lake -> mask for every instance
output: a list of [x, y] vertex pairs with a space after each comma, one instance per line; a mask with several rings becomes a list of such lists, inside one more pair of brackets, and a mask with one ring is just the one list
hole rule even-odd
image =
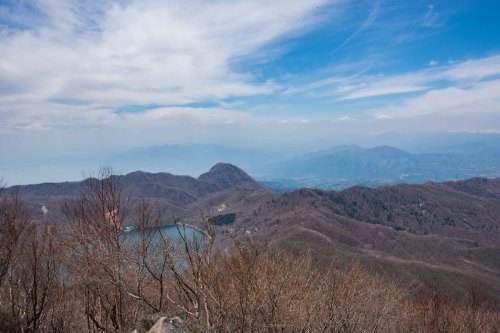
[[[186, 225], [162, 225], [164, 226], [146, 228], [143, 232], [147, 235], [151, 235], [151, 246], [160, 245], [162, 238], [167, 239], [172, 245], [179, 244], [182, 240], [181, 235], [185, 234], [186, 238], [192, 242], [200, 242], [206, 235], [203, 231]], [[122, 233], [125, 244], [131, 245], [140, 244], [143, 233], [140, 228], [132, 228], [128, 229], [126, 227]]]

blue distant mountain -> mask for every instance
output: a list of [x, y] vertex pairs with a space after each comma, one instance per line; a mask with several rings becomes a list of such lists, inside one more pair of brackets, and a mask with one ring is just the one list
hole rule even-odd
[[400, 149], [389, 146], [379, 146], [372, 148], [365, 148], [353, 145], [336, 147], [301, 156], [274, 164], [268, 173], [269, 178], [292, 179], [297, 183], [297, 179], [304, 179], [310, 182], [315, 179], [320, 180], [332, 180], [345, 181], [347, 185], [356, 183], [367, 184], [397, 183], [404, 182], [415, 183], [430, 180], [439, 180], [462, 179], [478, 176], [489, 177], [500, 177], [500, 149], [484, 145], [477, 145], [457, 145], [451, 148], [448, 153], [435, 153], [413, 154]]
[[281, 153], [254, 149], [239, 148], [210, 144], [179, 144], [177, 145], [168, 145], [144, 147], [125, 151], [114, 155], [114, 164], [118, 165], [127, 170], [145, 170], [157, 172], [167, 171], [176, 174], [197, 176], [204, 172], [218, 162], [223, 162], [238, 165], [249, 172], [254, 174], [259, 172], [262, 168], [262, 163], [272, 163], [284, 159], [285, 155]]

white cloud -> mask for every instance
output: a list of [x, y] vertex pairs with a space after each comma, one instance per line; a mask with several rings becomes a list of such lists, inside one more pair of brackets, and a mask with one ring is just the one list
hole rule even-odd
[[446, 24], [447, 18], [442, 16], [440, 13], [435, 10], [435, 6], [433, 5], [429, 5], [426, 13], [423, 18], [421, 25], [424, 27], [431, 28], [436, 28], [444, 26]]
[[395, 86], [381, 84], [377, 85], [378, 84], [374, 84], [369, 87], [364, 89], [360, 89], [343, 97], [343, 99], [355, 99], [376, 96], [386, 95], [407, 93], [420, 91], [428, 89], [424, 86], [400, 85], [393, 85]]
[[279, 124], [309, 124], [310, 122], [310, 120], [308, 119], [298, 118], [300, 119], [283, 119], [278, 121]]
[[171, 124], [174, 122], [179, 124], [187, 121], [194, 124], [231, 124], [246, 121], [249, 119], [249, 115], [243, 112], [224, 109], [210, 108], [169, 107], [168, 107], [166, 108], [158, 108], [138, 113], [128, 113], [123, 115], [122, 119], [126, 121], [135, 123], [140, 122], [159, 122], [163, 121], [168, 122]]
[[38, 123], [36, 123], [28, 125], [23, 128], [24, 130], [29, 131], [35, 132], [44, 131], [50, 130], [51, 128], [42, 124]]
[[444, 71], [438, 76], [442, 78], [456, 81], [461, 80], [479, 80], [500, 75], [500, 54], [480, 59], [470, 60], [463, 62], [454, 62], [451, 66], [444, 68]]
[[432, 89], [437, 83], [449, 86], [468, 86], [477, 84], [484, 80], [493, 79], [500, 75], [500, 54], [483, 58], [451, 63], [446, 66], [435, 66], [423, 70], [393, 75], [378, 75], [368, 74], [364, 71], [358, 72], [351, 76], [339, 77], [335, 76], [314, 81], [300, 87], [288, 88], [284, 93], [305, 94], [315, 97], [319, 95], [336, 96], [340, 99], [347, 100], [389, 95], [428, 91]]
[[[119, 3], [108, 1], [98, 3], [64, 0], [34, 0], [25, 5], [1, 5], [0, 18], [11, 24], [0, 28], [0, 42], [2, 46], [0, 57], [0, 103], [4, 105], [16, 103], [18, 110], [12, 123], [29, 123], [28, 116], [34, 113], [50, 122], [59, 122], [62, 117], [78, 120], [94, 118], [81, 114], [93, 109], [105, 110], [108, 115], [113, 108], [129, 104], [161, 104], [176, 105], [208, 100], [217, 101], [233, 96], [246, 96], [273, 92], [277, 88], [270, 82], [257, 82], [251, 73], [241, 73], [231, 65], [234, 59], [251, 55], [280, 37], [308, 28], [318, 21], [322, 4], [327, 0], [297, 1], [278, 0], [270, 2], [262, 0], [248, 1], [205, 1], [199, 0], [181, 1], [134, 1]], [[4, 114], [11, 112], [8, 107], [0, 107], [0, 119], [12, 118]], [[68, 115], [59, 108], [60, 102], [70, 110]]]
[[[435, 66], [422, 70], [394, 75], [370, 75], [361, 72], [351, 76], [326, 78], [308, 83], [306, 89], [292, 88], [286, 90], [306, 97], [330, 96], [337, 101], [358, 102], [357, 112], [370, 114], [379, 120], [414, 117], [424, 115], [454, 115], [500, 113], [500, 54], [487, 57], [459, 62], [455, 61], [443, 66]], [[356, 101], [369, 98], [392, 95], [390, 100], [369, 101]], [[376, 107], [368, 103], [377, 103]]]
[[333, 122], [355, 122], [359, 119], [348, 116], [341, 116], [333, 120], [331, 121]]
[[404, 118], [418, 116], [428, 114], [443, 114], [452, 115], [456, 114], [493, 113], [498, 113], [500, 110], [500, 98], [499, 94], [500, 88], [500, 80], [491, 80], [478, 83], [469, 88], [450, 87], [431, 90], [420, 96], [407, 99], [396, 105], [392, 105], [381, 109], [371, 111], [378, 119], [389, 116], [393, 118]]
[[372, 25], [376, 19], [379, 14], [380, 7], [381, 5], [381, 1], [378, 1], [374, 2], [371, 9], [368, 14], [368, 15], [361, 25], [346, 39], [333, 51], [336, 51], [340, 49], [346, 45], [352, 40], [355, 38], [362, 32]]
[[453, 130], [448, 132], [453, 133], [464, 133], [481, 134], [500, 134], [500, 130], [488, 129], [471, 130], [469, 129], [461, 129], [459, 130]]
[[415, 73], [410, 73], [390, 76], [380, 75], [361, 75], [349, 80], [345, 80], [342, 84], [334, 88], [334, 93], [338, 95], [340, 99], [348, 100], [353, 99], [358, 99], [370, 97], [408, 93], [427, 90], [428, 77], [426, 72], [417, 72]]
[[377, 114], [376, 117], [378, 120], [389, 120], [394, 119], [394, 116], [387, 114]]
[[[140, 128], [145, 132], [152, 126], [159, 128], [156, 140], [163, 140], [161, 128], [164, 124], [179, 124], [179, 132], [190, 124], [194, 127], [230, 127], [223, 124], [250, 124], [249, 129], [257, 123], [282, 124], [312, 124], [308, 126], [278, 126], [293, 133], [293, 127], [325, 126], [327, 132], [332, 128], [362, 127], [367, 113], [376, 117], [369, 120], [405, 118], [428, 114], [473, 114], [478, 110], [491, 113], [500, 111], [498, 98], [500, 70], [500, 54], [482, 58], [449, 62], [431, 60], [424, 70], [403, 73], [397, 68], [391, 68], [391, 74], [377, 72], [371, 67], [388, 60], [376, 55], [355, 63], [348, 61], [339, 66], [318, 69], [302, 78], [288, 72], [265, 81], [266, 75], [237, 67], [250, 58], [263, 61], [280, 55], [283, 38], [307, 31], [323, 19], [325, 0], [297, 1], [289, 0], [263, 1], [198, 0], [176, 1], [170, 0], [85, 2], [74, 0], [26, 0], [17, 5], [0, 4], [0, 30], [0, 132], [19, 131], [52, 134], [55, 130], [76, 127], [83, 131], [104, 125], [119, 129]], [[375, 1], [360, 28], [368, 33], [385, 19], [385, 5]], [[427, 10], [427, 26], [435, 26], [444, 22], [435, 7]], [[253, 99], [238, 98], [270, 93], [274, 99], [265, 97]], [[128, 105], [136, 106], [143, 111], [122, 113]], [[198, 104], [212, 107], [187, 107]], [[356, 114], [355, 118], [341, 114]]]

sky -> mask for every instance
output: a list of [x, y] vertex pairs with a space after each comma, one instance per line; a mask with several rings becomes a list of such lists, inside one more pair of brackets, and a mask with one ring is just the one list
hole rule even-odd
[[95, 155], [142, 146], [185, 143], [207, 143], [256, 148], [288, 149], [294, 147], [313, 149], [341, 142], [354, 142], [386, 133], [423, 135], [427, 133], [500, 133], [500, 2], [473, 0], [438, 1], [260, 0], [111, 1], [47, 0], [0, 0], [0, 176], [8, 183], [23, 182], [23, 173], [36, 173], [37, 168], [56, 160], [61, 170], [65, 160], [78, 161], [78, 156]]

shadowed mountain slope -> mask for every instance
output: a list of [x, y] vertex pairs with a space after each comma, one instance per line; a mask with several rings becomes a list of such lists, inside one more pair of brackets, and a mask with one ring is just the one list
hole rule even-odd
[[[224, 206], [224, 214], [236, 214], [235, 223], [218, 228], [222, 246], [229, 246], [232, 238], [246, 237], [270, 241], [295, 252], [307, 251], [327, 265], [354, 259], [375, 270], [396, 278], [406, 285], [440, 281], [453, 292], [462, 293], [475, 284], [485, 286], [486, 293], [498, 298], [500, 291], [500, 179], [474, 178], [465, 181], [386, 186], [373, 189], [357, 186], [340, 192], [311, 189], [303, 189], [281, 194], [268, 191], [242, 170], [232, 165], [219, 163], [198, 178], [160, 173], [135, 172], [119, 177], [126, 191], [134, 198], [150, 197], [158, 208], [166, 211], [165, 223], [171, 223], [171, 216], [185, 223], [200, 224], [201, 214], [217, 215], [219, 207]], [[15, 187], [20, 190], [35, 218], [42, 218], [41, 205], [45, 205], [49, 212], [44, 218], [55, 217], [62, 202], [76, 196], [83, 186], [83, 182], [43, 184]], [[401, 154], [390, 149], [381, 148], [385, 154]]]
[[213, 184], [224, 189], [235, 187], [247, 189], [259, 189], [263, 187], [259, 184], [245, 172], [237, 167], [233, 165], [225, 163], [218, 163], [211, 168], [208, 172], [203, 174], [199, 176], [198, 180], [209, 184]]
[[[250, 190], [264, 190], [262, 186], [242, 170], [230, 164], [219, 163], [202, 175], [198, 179], [188, 176], [173, 175], [169, 173], [150, 173], [138, 171], [121, 176], [111, 176], [119, 178], [125, 192], [133, 198], [154, 198], [167, 208], [183, 209], [208, 194], [222, 191], [231, 188], [238, 188]], [[51, 212], [57, 211], [64, 200], [76, 197], [84, 187], [85, 181], [78, 182], [46, 183], [32, 185], [12, 186], [9, 191], [19, 190], [32, 211], [35, 217], [40, 217], [40, 205], [46, 205]]]
[[489, 295], [500, 295], [500, 200], [492, 197], [500, 188], [499, 179], [476, 179], [462, 182], [436, 183], [429, 182], [422, 185], [399, 185], [376, 188], [354, 187], [340, 192], [309, 189], [303, 189], [267, 198], [262, 202], [246, 205], [252, 209], [240, 210], [239, 221], [233, 227], [250, 231], [253, 238], [269, 239], [293, 251], [304, 251], [312, 253], [327, 265], [336, 260], [342, 261], [355, 259], [376, 270], [401, 280], [405, 284], [439, 281], [452, 291], [463, 294], [472, 285], [484, 285]]

